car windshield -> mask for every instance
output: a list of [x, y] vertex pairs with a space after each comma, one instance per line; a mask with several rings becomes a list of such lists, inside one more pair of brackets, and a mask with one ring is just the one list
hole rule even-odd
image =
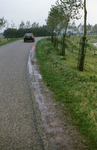
[[25, 36], [33, 36], [33, 34], [31, 33], [26, 33]]

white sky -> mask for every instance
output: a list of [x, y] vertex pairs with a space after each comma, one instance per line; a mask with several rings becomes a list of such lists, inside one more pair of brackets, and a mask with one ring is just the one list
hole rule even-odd
[[[9, 27], [11, 27], [11, 24], [12, 22], [16, 24], [14, 25], [18, 28], [22, 20], [26, 23], [28, 21], [30, 21], [30, 24], [33, 24], [34, 22], [39, 23], [40, 27], [41, 26], [46, 24], [45, 20], [48, 16], [48, 13], [51, 7], [51, 5], [55, 5], [56, 0], [0, 0], [0, 18], [4, 17], [8, 22], [9, 23]], [[87, 10], [88, 12], [87, 23], [89, 23], [93, 25], [97, 24], [97, 0], [86, 0], [87, 2]], [[78, 23], [83, 23], [83, 17], [81, 20], [77, 21], [76, 20], [76, 25], [80, 24]], [[83, 10], [82, 13], [81, 11], [82, 15], [83, 15]]]
[[[92, 26], [93, 25], [97, 24], [97, 0], [86, 0], [87, 7], [86, 5], [87, 9], [87, 25], [89, 22]], [[83, 17], [81, 17], [83, 18], [78, 21], [76, 21], [77, 26], [79, 23], [82, 23], [83, 25], [84, 21]], [[84, 16], [84, 11], [81, 12], [82, 16]]]

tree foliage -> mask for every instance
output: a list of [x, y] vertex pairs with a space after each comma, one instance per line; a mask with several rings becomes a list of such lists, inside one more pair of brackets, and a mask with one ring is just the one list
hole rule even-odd
[[4, 18], [3, 16], [1, 19], [0, 17], [0, 28], [1, 30], [4, 26], [5, 27], [6, 22], [7, 22]]
[[38, 28], [39, 28], [39, 23], [34, 22], [32, 25], [32, 27], [33, 29]]
[[97, 24], [95, 24], [92, 31], [95, 32], [97, 32]]
[[26, 24], [26, 28], [30, 28], [31, 27], [30, 22], [31, 21], [27, 21]]
[[23, 20], [22, 20], [19, 26], [20, 29], [24, 29], [25, 28], [25, 24]]
[[[63, 20], [63, 17], [61, 7], [59, 7], [59, 5], [54, 6], [53, 4], [52, 7], [49, 12], [48, 18], [47, 18], [46, 22], [49, 28], [51, 28], [52, 32], [52, 36], [51, 41], [53, 41], [51, 42], [56, 41], [56, 33], [58, 28], [57, 27], [59, 23]], [[53, 40], [54, 33], [55, 31], [55, 40]], [[54, 43], [54, 45], [55, 45], [55, 44]]]
[[[59, 1], [57, 0], [55, 7], [54, 4], [50, 10], [47, 20], [46, 20], [48, 27], [51, 27], [52, 29], [52, 41], [53, 43], [53, 38], [54, 32], [55, 30], [55, 34], [58, 33], [58, 29], [60, 31], [61, 28], [64, 28], [63, 41], [62, 51], [62, 55], [65, 55], [65, 39], [68, 26], [71, 19], [77, 19], [81, 18], [81, 16], [79, 12], [79, 10], [83, 8], [83, 4], [82, 0], [78, 1], [80, 0], [59, 0]], [[56, 38], [56, 35], [55, 36]]]
[[48, 36], [49, 34], [49, 32], [47, 26], [43, 26], [45, 25], [38, 27], [39, 26], [34, 26], [33, 28], [33, 26], [29, 28], [24, 28], [20, 26], [19, 25], [20, 28], [19, 29], [9, 28], [4, 31], [4, 34], [5, 38], [16, 38], [23, 37], [25, 33], [33, 33], [35, 37], [36, 36]]
[[68, 26], [71, 19], [73, 20], [74, 19], [80, 19], [81, 17], [80, 12], [79, 14], [79, 10], [83, 8], [83, 4], [82, 0], [78, 1], [80, 0], [60, 0], [61, 6], [63, 11], [64, 17], [64, 27], [65, 31], [63, 35], [62, 54], [64, 57], [65, 53], [65, 39]]

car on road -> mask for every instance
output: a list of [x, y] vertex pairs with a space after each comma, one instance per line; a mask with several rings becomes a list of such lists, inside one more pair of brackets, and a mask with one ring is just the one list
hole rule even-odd
[[35, 41], [35, 37], [34, 37], [33, 33], [25, 33], [24, 38], [23, 36], [24, 42], [29, 41], [35, 42], [33, 41]]

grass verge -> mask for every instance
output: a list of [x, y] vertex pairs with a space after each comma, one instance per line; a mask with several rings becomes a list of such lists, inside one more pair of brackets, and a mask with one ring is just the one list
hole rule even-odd
[[10, 43], [14, 41], [20, 40], [22, 38], [11, 38], [13, 39], [5, 40], [4, 40], [0, 42], [0, 46]]
[[[91, 58], [89, 55], [90, 61], [87, 61], [88, 58], [86, 58], [85, 67], [87, 68], [83, 72], [79, 72], [76, 68], [77, 68], [77, 57], [76, 53], [73, 53], [67, 50], [70, 45], [69, 44], [66, 50], [66, 57], [60, 56], [59, 53], [60, 49], [54, 48], [49, 39], [43, 39], [37, 43], [36, 50], [36, 57], [38, 58], [40, 66], [40, 70], [42, 74], [44, 80], [46, 84], [54, 93], [54, 97], [55, 99], [64, 103], [67, 105], [71, 113], [73, 121], [74, 124], [78, 126], [81, 133], [87, 137], [87, 138], [91, 143], [88, 148], [90, 150], [95, 150], [97, 149], [97, 62], [97, 58], [91, 55]], [[94, 61], [93, 64], [95, 64], [96, 66], [92, 66], [92, 59]], [[72, 43], [72, 38], [71, 41]]]

